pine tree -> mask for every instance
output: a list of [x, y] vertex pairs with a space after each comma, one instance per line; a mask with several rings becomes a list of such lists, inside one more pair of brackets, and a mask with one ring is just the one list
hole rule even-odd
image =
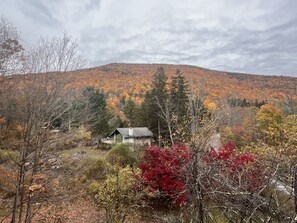
[[138, 126], [137, 119], [137, 115], [139, 111], [139, 109], [135, 103], [131, 98], [128, 98], [125, 102], [123, 109], [123, 112], [127, 120], [129, 126], [133, 127]]
[[152, 85], [152, 89], [146, 93], [144, 101], [141, 106], [140, 110], [141, 118], [140, 123], [144, 126], [148, 126], [153, 133], [156, 141], [160, 141], [159, 135], [162, 135], [162, 142], [168, 140], [169, 136], [167, 125], [165, 121], [162, 117], [162, 113], [159, 105], [163, 106], [169, 97], [167, 90], [167, 77], [163, 68], [159, 67], [153, 77]]
[[171, 116], [172, 114], [172, 119], [175, 124], [175, 133], [177, 137], [178, 140], [186, 139], [188, 137], [189, 133], [189, 127], [188, 129], [190, 115], [189, 114], [189, 88], [188, 83], [180, 70], [177, 69], [175, 75], [172, 79], [170, 93], [170, 98], [172, 107]]
[[107, 134], [110, 130], [109, 125], [109, 121], [112, 117], [111, 113], [108, 111], [106, 102], [105, 95], [98, 90], [96, 90], [92, 87], [88, 87], [84, 89], [83, 93], [84, 99], [83, 108], [85, 122], [89, 127], [93, 134], [100, 135]]
[[166, 75], [163, 67], [159, 67], [153, 77], [152, 87], [152, 95], [156, 98], [154, 99], [159, 100], [162, 105], [162, 103], [163, 101], [168, 98], [167, 85], [167, 81], [168, 77]]

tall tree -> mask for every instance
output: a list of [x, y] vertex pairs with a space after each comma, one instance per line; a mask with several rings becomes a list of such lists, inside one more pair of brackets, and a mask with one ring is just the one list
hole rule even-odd
[[161, 140], [163, 143], [169, 139], [169, 135], [167, 125], [165, 119], [161, 117], [163, 116], [160, 106], [164, 106], [165, 102], [167, 101], [169, 97], [167, 89], [167, 77], [165, 73], [164, 68], [159, 67], [153, 77], [152, 85], [152, 89], [147, 92], [143, 103], [142, 103], [140, 111], [142, 116], [142, 123], [148, 126], [154, 134], [155, 139], [157, 139], [160, 145]]
[[[6, 18], [2, 17], [0, 19], [0, 118], [3, 118], [3, 116], [8, 120], [8, 124], [11, 120], [11, 118], [15, 112], [13, 108], [14, 104], [10, 99], [11, 93], [9, 88], [13, 87], [6, 83], [8, 79], [4, 77], [5, 75], [15, 73], [20, 71], [23, 66], [22, 59], [23, 61], [23, 53], [24, 49], [20, 41], [20, 37], [18, 31]], [[11, 111], [5, 110], [4, 104], [9, 105]]]
[[93, 134], [100, 135], [102, 135], [108, 133], [110, 129], [109, 126], [109, 121], [111, 118], [111, 113], [108, 111], [106, 101], [105, 95], [98, 90], [99, 89], [95, 89], [92, 87], [88, 87], [83, 90], [83, 119], [85, 124], [89, 127]]
[[16, 71], [16, 67], [21, 67], [20, 65], [21, 60], [21, 56], [24, 49], [20, 42], [20, 37], [18, 32], [14, 26], [10, 23], [3, 17], [1, 17], [0, 20], [0, 75], [2, 76], [8, 73], [12, 73]]
[[285, 114], [292, 115], [296, 115], [297, 113], [297, 86], [296, 86], [293, 94], [286, 94], [285, 99], [280, 105]]
[[123, 111], [129, 126], [134, 127], [138, 125], [137, 120], [137, 116], [139, 111], [138, 111], [139, 109], [135, 103], [131, 98], [128, 98], [125, 102], [123, 109]]
[[26, 53], [26, 70], [27, 74], [21, 79], [21, 83], [12, 80], [8, 83], [15, 86], [9, 90], [12, 98], [15, 102], [17, 111], [19, 111], [19, 115], [15, 117], [14, 122], [20, 126], [21, 134], [17, 148], [20, 155], [20, 160], [18, 160], [16, 172], [17, 172], [15, 194], [12, 216], [11, 222], [32, 222], [33, 209], [32, 205], [39, 198], [34, 195], [34, 189], [37, 183], [35, 177], [42, 170], [40, 160], [47, 152], [49, 140], [48, 135], [48, 128], [53, 118], [61, 117], [70, 106], [71, 102], [69, 93], [66, 89], [71, 83], [72, 75], [65, 72], [76, 68], [77, 69], [81, 67], [81, 61], [77, 54], [76, 48], [77, 44], [71, 40], [71, 38], [65, 34], [62, 38], [42, 39], [38, 42], [36, 46], [30, 49]]
[[279, 144], [281, 140], [282, 136], [281, 128], [281, 124], [283, 120], [283, 115], [281, 110], [277, 107], [273, 105], [269, 104], [261, 106], [260, 110], [256, 113], [256, 119], [258, 123], [259, 127], [260, 130], [264, 133], [263, 137], [265, 138], [267, 143], [272, 144]]
[[188, 83], [182, 73], [178, 68], [176, 72], [175, 76], [172, 78], [170, 92], [170, 99], [172, 107], [171, 116], [172, 121], [175, 125], [175, 134], [178, 140], [187, 139], [189, 138], [190, 130], [188, 126], [190, 122], [189, 117], [190, 117], [189, 108], [189, 87]]

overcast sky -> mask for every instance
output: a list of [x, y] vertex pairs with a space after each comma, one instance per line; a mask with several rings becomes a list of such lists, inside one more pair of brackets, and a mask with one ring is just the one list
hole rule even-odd
[[297, 0], [169, 0], [0, 0], [0, 13], [13, 23], [21, 33], [22, 38], [25, 43], [33, 43], [41, 36], [54, 36], [61, 35], [65, 30], [79, 42], [79, 51], [88, 62], [88, 66], [97, 66], [113, 62], [189, 64], [214, 69], [261, 74], [277, 74], [297, 76]]

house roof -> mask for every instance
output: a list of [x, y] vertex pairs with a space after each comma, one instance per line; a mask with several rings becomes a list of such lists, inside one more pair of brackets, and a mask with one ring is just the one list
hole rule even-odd
[[[117, 128], [109, 135], [111, 136], [118, 132], [124, 137], [152, 137], [153, 135], [153, 133], [146, 127], [133, 127], [129, 128]], [[131, 135], [129, 135], [129, 129], [131, 129], [133, 130], [133, 134]]]

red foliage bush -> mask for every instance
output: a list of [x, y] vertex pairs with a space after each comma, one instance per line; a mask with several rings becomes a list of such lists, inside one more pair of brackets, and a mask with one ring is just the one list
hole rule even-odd
[[190, 161], [191, 157], [190, 151], [183, 145], [177, 145], [171, 148], [163, 149], [156, 146], [153, 146], [147, 149], [144, 158], [145, 161], [138, 166], [142, 172], [141, 176], [144, 184], [148, 187], [155, 191], [159, 191], [172, 200], [174, 204], [183, 204], [186, 198], [185, 177], [185, 165]]
[[[185, 183], [186, 183], [187, 172], [186, 167], [188, 163], [192, 160], [192, 154], [190, 150], [183, 145], [177, 145], [171, 148], [163, 149], [156, 146], [153, 146], [147, 149], [144, 156], [144, 162], [140, 164], [142, 183], [147, 187], [154, 191], [159, 191], [168, 198], [176, 205], [185, 205], [187, 192]], [[225, 190], [230, 190], [230, 188], [236, 188], [240, 190], [251, 192], [258, 190], [263, 184], [265, 175], [264, 172], [254, 156], [248, 153], [242, 153], [235, 150], [235, 143], [229, 142], [221, 148], [217, 150], [213, 149], [206, 153], [203, 161], [205, 165], [210, 166], [215, 170], [213, 174], [219, 174], [223, 179], [228, 181], [228, 185], [226, 184]], [[212, 187], [216, 185], [204, 185], [204, 188]], [[212, 182], [210, 179], [204, 182]], [[223, 184], [223, 182], [217, 182], [215, 183]], [[219, 186], [223, 188], [222, 185]]]
[[212, 148], [205, 160], [210, 165], [216, 165], [216, 167], [219, 171], [226, 179], [227, 176], [232, 187], [246, 191], [252, 192], [262, 188], [265, 178], [265, 172], [253, 154], [240, 152], [235, 150], [235, 145], [233, 142], [229, 142], [222, 147], [217, 150], [213, 149]]

